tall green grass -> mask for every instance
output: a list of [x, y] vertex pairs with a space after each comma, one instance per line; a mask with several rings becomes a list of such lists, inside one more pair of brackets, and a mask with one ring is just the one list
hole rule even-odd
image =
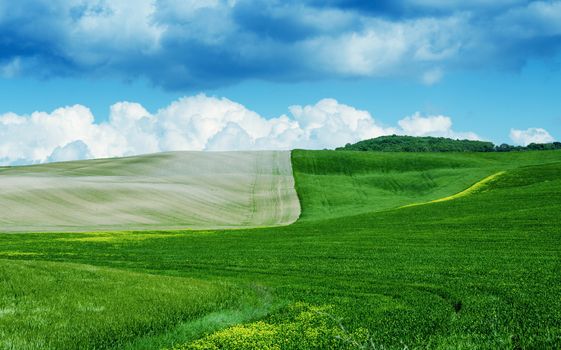
[[[213, 312], [227, 313], [240, 312], [245, 307], [256, 307], [257, 292], [225, 284], [190, 278], [165, 276], [119, 270], [89, 265], [35, 261], [21, 261], [0, 260], [0, 349], [53, 349], [120, 348], [140, 337], [154, 336]], [[193, 336], [200, 336], [207, 329], [199, 327], [199, 332], [191, 332]], [[205, 326], [210, 327], [213, 320], [209, 320]], [[7, 255], [19, 256], [13, 252]], [[245, 320], [238, 318], [237, 322]]]

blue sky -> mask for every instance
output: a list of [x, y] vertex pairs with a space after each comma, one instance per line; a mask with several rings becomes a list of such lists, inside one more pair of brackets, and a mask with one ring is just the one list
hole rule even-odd
[[0, 164], [17, 164], [173, 150], [331, 148], [349, 142], [390, 133], [482, 139], [500, 143], [550, 142], [561, 138], [561, 1], [530, 1], [514, 0], [461, 2], [452, 0], [352, 1], [142, 0], [137, 1], [71, 0], [23, 0], [16, 2], [0, 0]]

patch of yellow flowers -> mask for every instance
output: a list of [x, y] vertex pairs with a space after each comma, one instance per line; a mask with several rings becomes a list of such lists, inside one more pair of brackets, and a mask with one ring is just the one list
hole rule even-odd
[[271, 322], [259, 321], [248, 324], [237, 325], [214, 333], [192, 343], [175, 347], [174, 350], [236, 350], [240, 349], [253, 350], [323, 349], [349, 349], [366, 348], [370, 341], [367, 330], [363, 329], [350, 333], [335, 319], [329, 313], [333, 311], [331, 306], [313, 306], [303, 303], [297, 303], [288, 307], [286, 316], [279, 322]]

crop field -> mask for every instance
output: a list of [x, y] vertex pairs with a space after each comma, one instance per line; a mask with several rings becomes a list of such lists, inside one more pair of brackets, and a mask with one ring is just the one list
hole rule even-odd
[[[216, 230], [207, 218], [205, 230], [165, 230], [169, 223], [125, 231], [124, 224], [118, 229], [93, 232], [47, 232], [60, 223], [54, 220], [42, 231], [38, 214], [29, 233], [0, 234], [0, 349], [418, 349], [561, 349], [561, 151], [494, 153], [393, 153], [293, 150], [291, 163], [277, 168], [292, 171], [301, 208], [300, 220], [286, 226]], [[255, 207], [261, 219], [249, 226], [289, 224], [297, 217], [294, 204], [285, 204], [290, 215], [259, 207], [275, 201], [268, 199]], [[1, 169], [0, 176], [24, 178], [19, 169], [51, 177], [57, 165]], [[247, 219], [247, 208], [239, 212], [229, 208], [230, 203], [212, 213], [220, 221], [226, 211]], [[172, 161], [154, 166], [154, 177], [175, 165]], [[2, 215], [13, 215], [10, 204], [1, 201]], [[125, 168], [113, 162], [111, 171], [104, 169], [103, 177]], [[292, 181], [288, 175], [280, 187], [286, 192]], [[170, 226], [188, 225], [188, 220]], [[134, 197], [133, 203], [148, 199]], [[237, 188], [247, 188], [249, 180]], [[20, 227], [27, 223], [21, 216]], [[5, 231], [15, 231], [9, 224]]]
[[300, 210], [294, 187], [289, 152], [172, 152], [116, 159], [104, 159], [56, 163], [41, 165], [6, 168], [0, 168], [0, 207], [10, 209], [0, 212], [0, 224], [4, 232], [47, 231], [82, 231], [191, 228], [196, 229], [271, 226], [292, 223], [298, 218]]

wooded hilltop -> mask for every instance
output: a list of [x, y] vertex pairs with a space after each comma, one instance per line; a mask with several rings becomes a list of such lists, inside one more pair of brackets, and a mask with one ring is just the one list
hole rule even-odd
[[336, 148], [336, 150], [343, 151], [370, 151], [393, 152], [503, 152], [520, 151], [543, 150], [552, 150], [561, 149], [561, 142], [545, 143], [532, 143], [526, 146], [515, 146], [506, 144], [496, 145], [491, 142], [484, 141], [451, 139], [442, 137], [421, 137], [392, 135], [390, 136], [383, 136], [358, 142], [353, 144], [348, 143], [343, 147]]

